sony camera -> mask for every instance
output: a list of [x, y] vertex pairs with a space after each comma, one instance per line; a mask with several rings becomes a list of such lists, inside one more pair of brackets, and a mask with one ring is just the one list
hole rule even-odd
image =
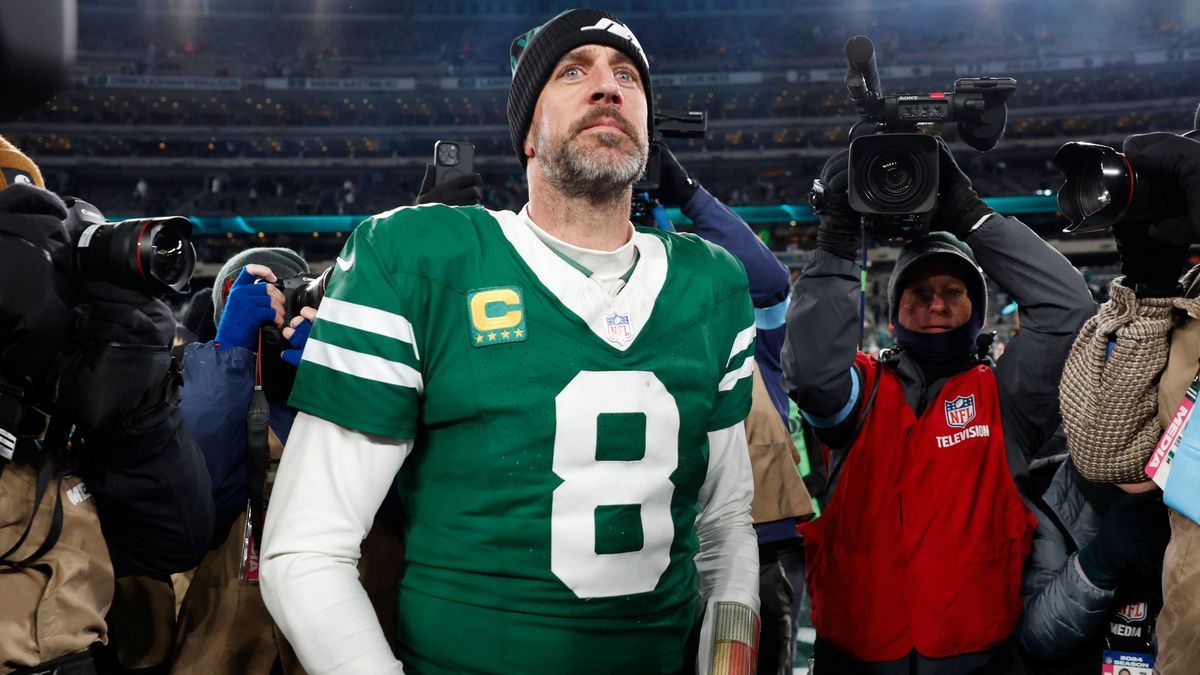
[[[928, 227], [928, 215], [936, 208], [939, 179], [939, 149], [935, 137], [919, 132], [920, 125], [955, 122], [960, 136], [970, 146], [984, 152], [994, 148], [1003, 134], [1007, 116], [1006, 101], [1016, 89], [1016, 80], [1008, 77], [962, 78], [956, 81], [952, 92], [883, 96], [874, 46], [869, 37], [853, 36], [846, 44], [845, 51], [848, 69], [845, 80], [849, 95], [863, 122], [873, 124], [872, 133], [856, 136], [859, 125], [855, 125], [849, 150], [848, 195], [850, 207], [864, 216], [863, 223], [868, 232], [882, 239], [902, 238], [909, 239], [924, 233]], [[811, 197], [815, 211], [821, 207], [823, 187], [817, 181]]]
[[170, 292], [181, 293], [188, 291], [196, 260], [195, 250], [191, 241], [192, 223], [187, 217], [177, 216], [130, 219], [114, 223], [108, 222], [95, 206], [78, 198], [68, 197], [63, 200], [69, 209], [65, 224], [73, 242], [72, 269], [76, 278], [107, 281], [117, 285], [151, 294]]

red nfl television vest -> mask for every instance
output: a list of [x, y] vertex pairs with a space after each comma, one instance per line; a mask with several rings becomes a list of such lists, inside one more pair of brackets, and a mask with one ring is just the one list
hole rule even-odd
[[864, 374], [864, 391], [880, 376], [875, 403], [847, 457], [830, 505], [820, 518], [803, 526], [808, 564], [807, 583], [812, 598], [813, 622], [819, 639], [861, 661], [887, 661], [905, 657], [914, 649], [924, 656], [938, 658], [981, 651], [1000, 645], [1013, 631], [1022, 611], [1021, 585], [1023, 565], [1029, 553], [1036, 520], [1019, 495], [1007, 464], [996, 380], [991, 368], [981, 365], [951, 377], [918, 419], [906, 403], [900, 379], [875, 359], [859, 354], [856, 364]]

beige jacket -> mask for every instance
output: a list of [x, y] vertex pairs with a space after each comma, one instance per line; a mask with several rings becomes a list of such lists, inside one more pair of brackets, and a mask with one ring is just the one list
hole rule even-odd
[[753, 373], [752, 406], [745, 423], [755, 491], [751, 512], [754, 524], [765, 523], [786, 518], [802, 518], [813, 514], [812, 501], [798, 470], [799, 456], [790, 434], [770, 398], [756, 363]]
[[[62, 478], [58, 491], [63, 513], [62, 529], [57, 543], [32, 566], [17, 570], [0, 567], [0, 672], [41, 663], [87, 649], [93, 642], [107, 642], [106, 616], [113, 597], [114, 573], [97, 514], [95, 503], [78, 477]], [[0, 479], [0, 552], [6, 551], [19, 540], [32, 514], [36, 492], [37, 468], [32, 465], [15, 462], [6, 466]], [[20, 560], [34, 552], [44, 541], [52, 520], [56, 479], [52, 479], [28, 537], [9, 559]]]

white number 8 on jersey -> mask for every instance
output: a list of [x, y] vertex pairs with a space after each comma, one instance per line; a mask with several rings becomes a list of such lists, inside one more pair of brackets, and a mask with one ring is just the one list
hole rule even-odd
[[[580, 598], [612, 597], [652, 591], [669, 565], [674, 526], [670, 509], [674, 486], [669, 477], [678, 465], [679, 412], [674, 398], [652, 371], [581, 372], [556, 396], [556, 430], [552, 471], [564, 481], [553, 493], [551, 532], [551, 569], [556, 576]], [[641, 413], [645, 415], [644, 458], [633, 461], [601, 461], [596, 458], [599, 415], [607, 413]], [[596, 508], [602, 505], [639, 505], [644, 547], [636, 551], [596, 554]]]

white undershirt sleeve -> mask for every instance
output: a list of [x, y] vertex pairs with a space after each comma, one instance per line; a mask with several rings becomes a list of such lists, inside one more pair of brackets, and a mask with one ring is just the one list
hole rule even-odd
[[757, 612], [759, 608], [758, 585], [758, 557], [757, 538], [752, 526], [750, 511], [753, 494], [753, 481], [744, 425], [739, 423], [730, 427], [708, 433], [710, 458], [706, 478], [699, 494], [700, 511], [696, 524], [699, 546], [695, 562], [699, 573], [702, 597], [705, 601], [716, 600], [736, 602], [750, 606]]
[[744, 425], [740, 423], [708, 434], [710, 456], [706, 479], [699, 493], [700, 512], [696, 524], [699, 549], [695, 560], [700, 580], [701, 597], [706, 609], [700, 637], [700, 646], [697, 663], [701, 675], [714, 673], [713, 649], [717, 638], [715, 625], [716, 603], [736, 603], [750, 608], [756, 616], [760, 606], [758, 545], [750, 514], [753, 497], [753, 479]]
[[298, 414], [291, 430], [272, 491], [264, 530], [260, 571], [260, 587], [264, 602], [309, 674], [318, 675], [337, 673], [404, 673], [385, 638], [368, 595], [360, 583], [357, 568], [362, 543], [395, 476], [410, 451], [413, 442], [363, 434], [302, 412]]

